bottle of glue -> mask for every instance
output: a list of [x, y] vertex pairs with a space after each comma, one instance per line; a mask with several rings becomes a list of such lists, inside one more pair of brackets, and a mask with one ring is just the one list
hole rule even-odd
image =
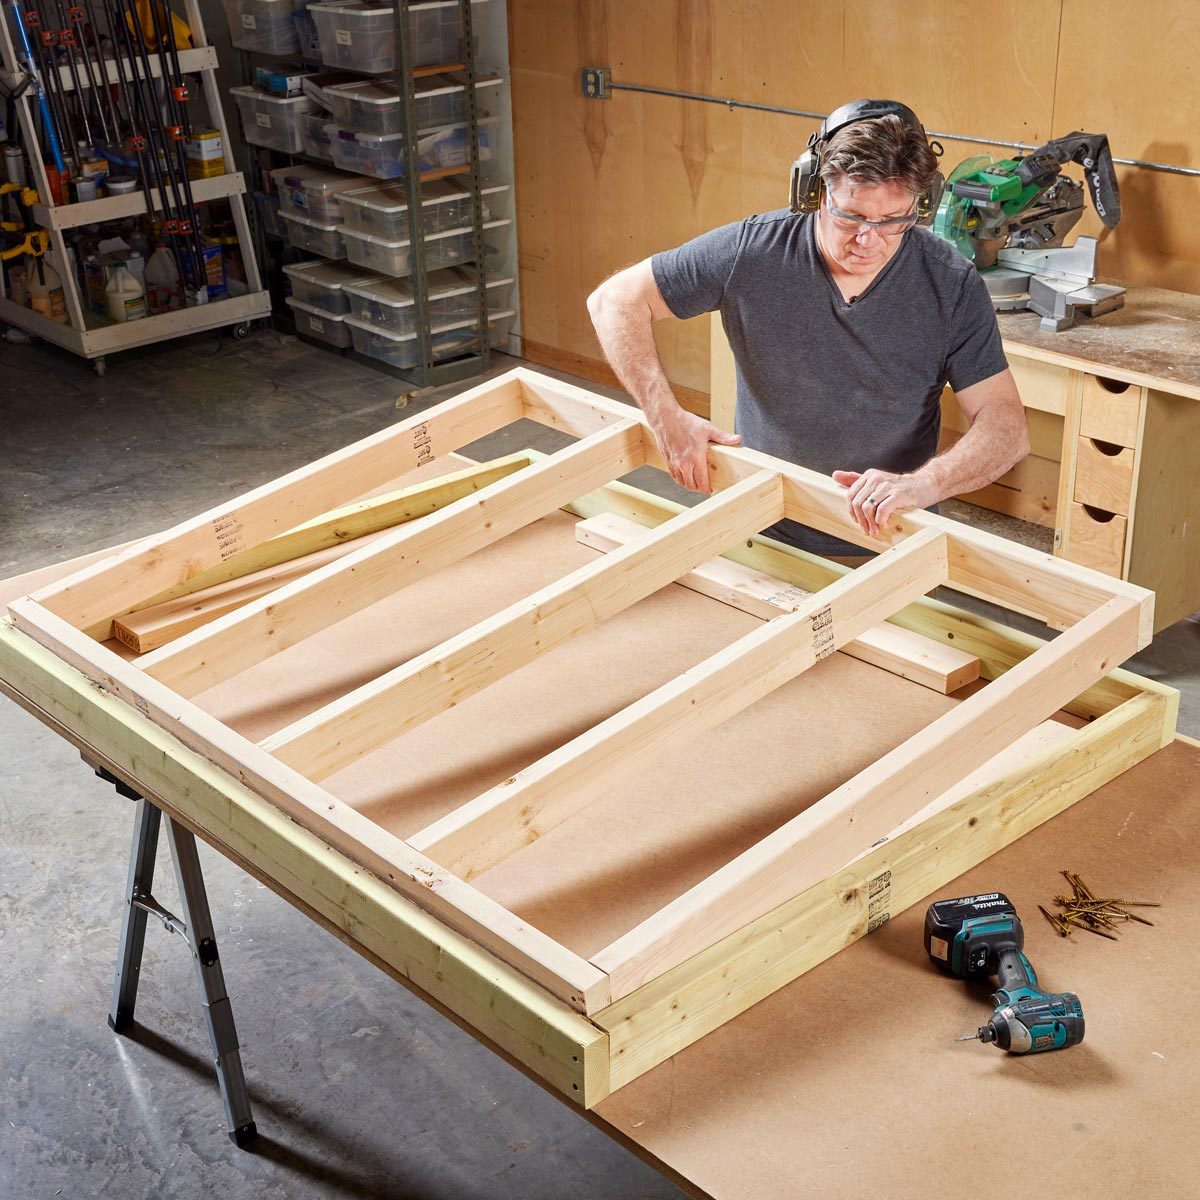
[[174, 256], [164, 244], [159, 244], [147, 262], [145, 269], [146, 293], [149, 310], [153, 315], [183, 308], [183, 287]]
[[111, 318], [118, 322], [126, 322], [143, 318], [147, 315], [144, 289], [129, 270], [125, 261], [116, 263], [105, 290], [108, 313]]

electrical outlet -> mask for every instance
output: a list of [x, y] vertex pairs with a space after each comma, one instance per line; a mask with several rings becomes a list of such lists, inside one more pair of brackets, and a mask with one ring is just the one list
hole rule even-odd
[[604, 67], [583, 67], [581, 74], [581, 83], [584, 96], [589, 99], [602, 100], [611, 99], [611, 69]]

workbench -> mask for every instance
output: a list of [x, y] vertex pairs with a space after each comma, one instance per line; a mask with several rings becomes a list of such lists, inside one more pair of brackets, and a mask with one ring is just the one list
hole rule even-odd
[[[1029, 420], [1031, 454], [992, 485], [959, 498], [1046, 527], [1056, 555], [1154, 590], [1158, 630], [1200, 609], [1200, 353], [1200, 297], [1161, 289], [1129, 288], [1123, 309], [1059, 333], [1041, 332], [1036, 313], [998, 313], [1004, 345]], [[735, 392], [732, 359], [718, 314], [712, 316], [711, 408], [717, 423], [732, 429]], [[968, 426], [948, 387], [943, 397], [942, 449], [949, 447]]]
[[[983, 1153], [1000, 1136], [1009, 1162], [1014, 1124], [1039, 1184], [1065, 1194], [1187, 1196], [1200, 1164], [1193, 1136], [1196, 984], [1185, 934], [1200, 913], [1194, 874], [1200, 748], [1178, 740], [939, 893], [1003, 889], [1026, 917], [1030, 955], [1047, 985], [1079, 992], [1090, 1030], [1081, 1048], [1019, 1061], [951, 1038], [980, 1024], [989, 1010], [984, 994], [938, 975], [924, 959], [918, 905], [599, 1103], [587, 1118], [700, 1196], [961, 1195], [963, 1175], [999, 1171]], [[561, 939], [594, 946], [776, 823], [796, 786], [813, 797], [923, 726], [955, 701], [843, 655], [835, 655], [706, 739], [703, 754], [673, 755], [623, 794], [618, 808], [585, 813], [526, 850], [516, 869], [493, 871], [490, 892]], [[57, 660], [6, 621], [0, 627], [0, 681], [7, 693], [113, 774], [569, 1103], [572, 1097], [537, 1056], [582, 1020], [375, 878], [138, 713]], [[341, 789], [361, 811], [393, 810], [409, 827], [519, 766], [754, 624], [752, 617], [673, 585], [562, 649], [555, 673], [536, 663], [439, 717], [439, 738], [421, 734], [347, 772]], [[206, 703], [250, 737], [259, 736], [361, 677], [376, 674], [590, 555], [563, 531], [571, 517], [555, 514], [303, 643], [303, 671], [289, 650], [207, 694]], [[1038, 921], [1035, 905], [1059, 891], [1066, 866], [1097, 886], [1165, 902], [1156, 928], [1134, 930], [1117, 946], [1101, 939], [1060, 941]], [[0, 587], [3, 602], [83, 565], [78, 561]], [[796, 736], [793, 705], [806, 693], [819, 717]], [[99, 784], [96, 797], [123, 820], [130, 807]], [[218, 937], [224, 905], [212, 897]], [[496, 1001], [524, 989], [518, 1007]]]

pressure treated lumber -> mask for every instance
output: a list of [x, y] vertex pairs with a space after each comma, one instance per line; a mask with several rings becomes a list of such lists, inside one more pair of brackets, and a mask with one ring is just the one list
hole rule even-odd
[[134, 787], [185, 822], [273, 888], [295, 898], [351, 944], [366, 951], [573, 1102], [588, 1108], [609, 1092], [607, 1036], [576, 1011], [540, 986], [339, 852], [202, 755], [186, 748], [170, 733], [106, 691], [3, 619], [0, 623], [0, 688]]
[[678, 516], [641, 541], [612, 556], [587, 565], [287, 727], [262, 742], [264, 748], [311, 779], [321, 779], [582, 632], [621, 611], [673, 581], [678, 574], [714, 552], [776, 521], [783, 508], [779, 476], [765, 471]]
[[468, 466], [467, 468], [328, 511], [288, 531], [241, 552], [140, 603], [136, 611], [140, 611], [289, 562], [332, 546], [342, 545], [384, 529], [415, 520], [529, 465], [533, 460], [529, 452], [520, 452]]
[[[948, 695], [979, 677], [979, 658], [885, 622], [843, 647], [841, 652]], [[767, 621], [793, 610], [812, 592], [723, 557], [708, 559], [675, 581], [681, 585]], [[648, 535], [645, 527], [609, 512], [577, 523], [575, 536], [580, 543], [606, 553], [642, 540]]]
[[465, 445], [522, 415], [519, 381], [512, 377], [482, 384], [435, 408], [344, 448], [131, 547], [39, 592], [34, 599], [72, 625], [102, 640], [110, 635], [112, 618], [132, 610], [142, 602], [220, 562], [370, 490], [386, 486], [401, 475]]
[[717, 1028], [906, 909], [950, 884], [954, 879], [1170, 743], [1175, 725], [1166, 712], [1171, 697], [1155, 692], [1138, 693], [1080, 730], [1047, 721], [1022, 737], [918, 815], [919, 823], [907, 824], [844, 868], [592, 1016], [596, 1024], [610, 1032], [611, 1084], [614, 1091]]
[[594, 956], [591, 961], [609, 975], [614, 1001], [708, 947], [716, 937], [728, 935], [829, 875], [973, 770], [1089, 686], [1138, 648], [1140, 607], [1124, 597], [1114, 597], [1092, 614], [780, 828]]
[[946, 545], [940, 532], [921, 532], [814, 596], [793, 611], [752, 632], [414, 836], [410, 843], [466, 879], [476, 876], [603, 795], [619, 781], [731, 717], [834, 652], [902, 604], [944, 583]]
[[279, 807], [282, 811], [439, 918], [519, 970], [578, 1011], [594, 1010], [609, 1002], [606, 978], [596, 968], [469, 886], [314, 783], [297, 774], [210, 715], [36, 603], [30, 596], [11, 601], [8, 609], [16, 627], [55, 653], [59, 658], [175, 736], [181, 742]]
[[335, 621], [343, 619], [413, 582], [494, 542], [584, 492], [643, 464], [642, 426], [627, 421], [604, 430], [415, 523], [388, 532], [377, 541], [252, 602], [138, 661], [141, 669], [182, 695], [191, 696], [289, 647]]

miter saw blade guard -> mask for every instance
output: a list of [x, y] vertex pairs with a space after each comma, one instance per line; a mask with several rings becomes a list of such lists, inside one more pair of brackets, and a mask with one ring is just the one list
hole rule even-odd
[[997, 161], [987, 154], [968, 157], [949, 176], [932, 230], [955, 247], [978, 268], [995, 309], [1003, 311], [1033, 310], [1042, 316], [1041, 328], [1054, 332], [1072, 326], [1079, 315], [1098, 316], [1123, 306], [1125, 288], [1095, 284], [1097, 239], [1084, 236], [1067, 248], [1061, 244], [1084, 212], [1084, 185], [1060, 173], [1063, 164], [1073, 161], [1083, 166], [1087, 190], [1103, 223], [1111, 229], [1120, 221], [1121, 209], [1117, 182], [1106, 135], [1078, 132], [1050, 141], [1028, 155]]

